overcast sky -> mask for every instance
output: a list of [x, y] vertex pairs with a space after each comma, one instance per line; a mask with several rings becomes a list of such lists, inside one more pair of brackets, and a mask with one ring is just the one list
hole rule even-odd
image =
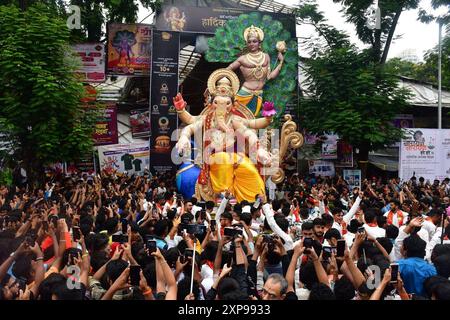
[[[413, 49], [421, 61], [424, 53], [438, 44], [438, 26], [436, 23], [426, 24], [417, 21], [418, 14], [418, 10], [411, 10], [402, 13], [398, 24], [396, 30], [394, 39], [401, 35], [401, 38], [394, 41], [391, 46], [389, 54], [389, 58], [400, 56], [406, 50]], [[345, 22], [343, 15], [339, 11], [342, 5], [334, 3], [332, 0], [318, 0], [319, 10], [323, 11], [330, 24], [346, 32], [351, 38], [352, 42], [356, 43], [360, 48], [364, 47], [357, 37], [355, 31], [354, 25]], [[297, 36], [302, 37], [306, 37], [314, 33], [314, 28], [310, 26], [298, 26], [297, 32]], [[277, 0], [277, 2], [289, 5], [294, 5], [298, 4], [299, 0]], [[430, 4], [431, 0], [421, 0], [420, 6], [428, 10], [431, 8]], [[149, 12], [145, 9], [141, 7], [139, 14], [139, 21], [145, 18]], [[302, 51], [300, 47], [300, 54], [305, 55]], [[150, 18], [144, 21], [149, 23]]]
[[[438, 26], [436, 23], [426, 24], [417, 21], [418, 14], [418, 10], [404, 11], [401, 16], [395, 32], [395, 38], [401, 35], [401, 38], [394, 41], [391, 46], [388, 58], [397, 57], [405, 50], [413, 49], [421, 61], [424, 53], [438, 44]], [[352, 42], [357, 43], [362, 49], [363, 45], [358, 39], [355, 32], [355, 28], [353, 24], [346, 23], [342, 13], [339, 12], [341, 5], [330, 0], [318, 0], [319, 10], [323, 11], [330, 24], [344, 31], [351, 36]], [[307, 26], [299, 26], [297, 32], [297, 36], [306, 36], [314, 32], [314, 28]], [[428, 10], [431, 8], [430, 4], [430, 0], [422, 0], [420, 6]], [[298, 4], [298, 0], [279, 0], [279, 2], [290, 5]]]

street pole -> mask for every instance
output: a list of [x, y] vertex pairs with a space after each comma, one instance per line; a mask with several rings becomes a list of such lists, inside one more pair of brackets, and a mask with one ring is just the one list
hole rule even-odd
[[442, 31], [443, 21], [439, 19], [439, 48], [438, 69], [438, 129], [442, 129]]

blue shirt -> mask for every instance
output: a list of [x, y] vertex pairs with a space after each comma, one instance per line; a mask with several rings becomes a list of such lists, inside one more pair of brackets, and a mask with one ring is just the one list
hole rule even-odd
[[403, 281], [406, 291], [411, 294], [412, 293], [422, 296], [426, 296], [423, 286], [424, 281], [429, 277], [433, 276], [437, 274], [435, 267], [424, 260], [425, 259], [419, 258], [414, 257], [412, 258], [403, 259], [398, 261], [400, 274]]

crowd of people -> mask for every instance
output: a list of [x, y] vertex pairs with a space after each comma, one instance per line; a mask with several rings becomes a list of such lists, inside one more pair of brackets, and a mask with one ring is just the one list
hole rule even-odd
[[283, 184], [268, 188], [266, 195], [257, 195], [254, 200], [237, 203], [227, 189], [215, 203], [194, 198], [185, 199], [177, 192], [174, 175], [90, 175], [84, 174], [51, 179], [40, 189], [33, 190], [27, 185], [0, 188], [0, 300], [419, 300], [450, 300], [450, 201], [450, 180], [429, 182], [415, 177], [403, 184], [397, 179], [383, 180], [378, 177], [363, 181], [361, 188], [352, 188], [340, 177], [331, 178], [291, 176]]

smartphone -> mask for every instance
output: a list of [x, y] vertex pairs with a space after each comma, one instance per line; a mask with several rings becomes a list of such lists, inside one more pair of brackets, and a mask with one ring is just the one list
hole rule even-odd
[[25, 239], [25, 240], [30, 247], [33, 247], [35, 244], [37, 237], [37, 236], [34, 232], [30, 232]]
[[258, 209], [261, 203], [261, 199], [259, 195], [258, 197], [253, 205], [253, 206], [256, 210], [257, 207]]
[[79, 241], [81, 238], [81, 232], [79, 227], [77, 226], [73, 226], [72, 228], [73, 236], [73, 240], [75, 241]]
[[126, 219], [121, 219], [122, 227], [122, 232], [123, 234], [127, 234], [128, 222], [128, 220]]
[[325, 259], [331, 258], [332, 252], [332, 248], [330, 247], [323, 247], [323, 252], [322, 256], [324, 260]]
[[234, 238], [236, 236], [241, 235], [241, 236], [243, 235], [243, 231], [241, 229], [237, 229], [232, 227], [225, 227], [224, 230], [224, 236], [226, 236]]
[[125, 243], [128, 239], [129, 238], [125, 235], [112, 235], [112, 242]]
[[192, 235], [197, 233], [198, 228], [197, 225], [198, 224], [182, 224], [184, 223], [180, 224], [181, 230], [186, 230], [187, 233]]
[[364, 227], [360, 227], [357, 229], [357, 233], [365, 233], [365, 228]]
[[210, 228], [212, 232], [215, 232], [216, 228], [216, 220], [211, 220], [210, 223]]
[[339, 257], [344, 257], [345, 251], [345, 239], [341, 239], [337, 241], [337, 252], [336, 256]]
[[313, 239], [311, 238], [304, 238], [303, 242], [303, 246], [305, 247], [304, 253], [307, 254], [308, 254], [312, 251], [310, 251], [313, 245]]
[[131, 267], [130, 265], [130, 271], [129, 275], [130, 283], [132, 286], [139, 286], [140, 278], [140, 274], [141, 268], [138, 264], [137, 266], [132, 265]]
[[206, 229], [207, 229], [205, 225], [197, 225], [197, 229], [195, 234], [197, 235], [201, 235], [206, 234]]
[[157, 248], [157, 245], [156, 240], [151, 239], [147, 239], [146, 246], [149, 252], [149, 254], [150, 254], [154, 252], [156, 252]]
[[391, 283], [397, 283], [398, 279], [398, 277], [399, 265], [397, 263], [393, 263], [390, 265], [391, 271]]
[[186, 261], [188, 257], [193, 257], [193, 249], [185, 249], [184, 254], [184, 255], [186, 259], [185, 259]]

